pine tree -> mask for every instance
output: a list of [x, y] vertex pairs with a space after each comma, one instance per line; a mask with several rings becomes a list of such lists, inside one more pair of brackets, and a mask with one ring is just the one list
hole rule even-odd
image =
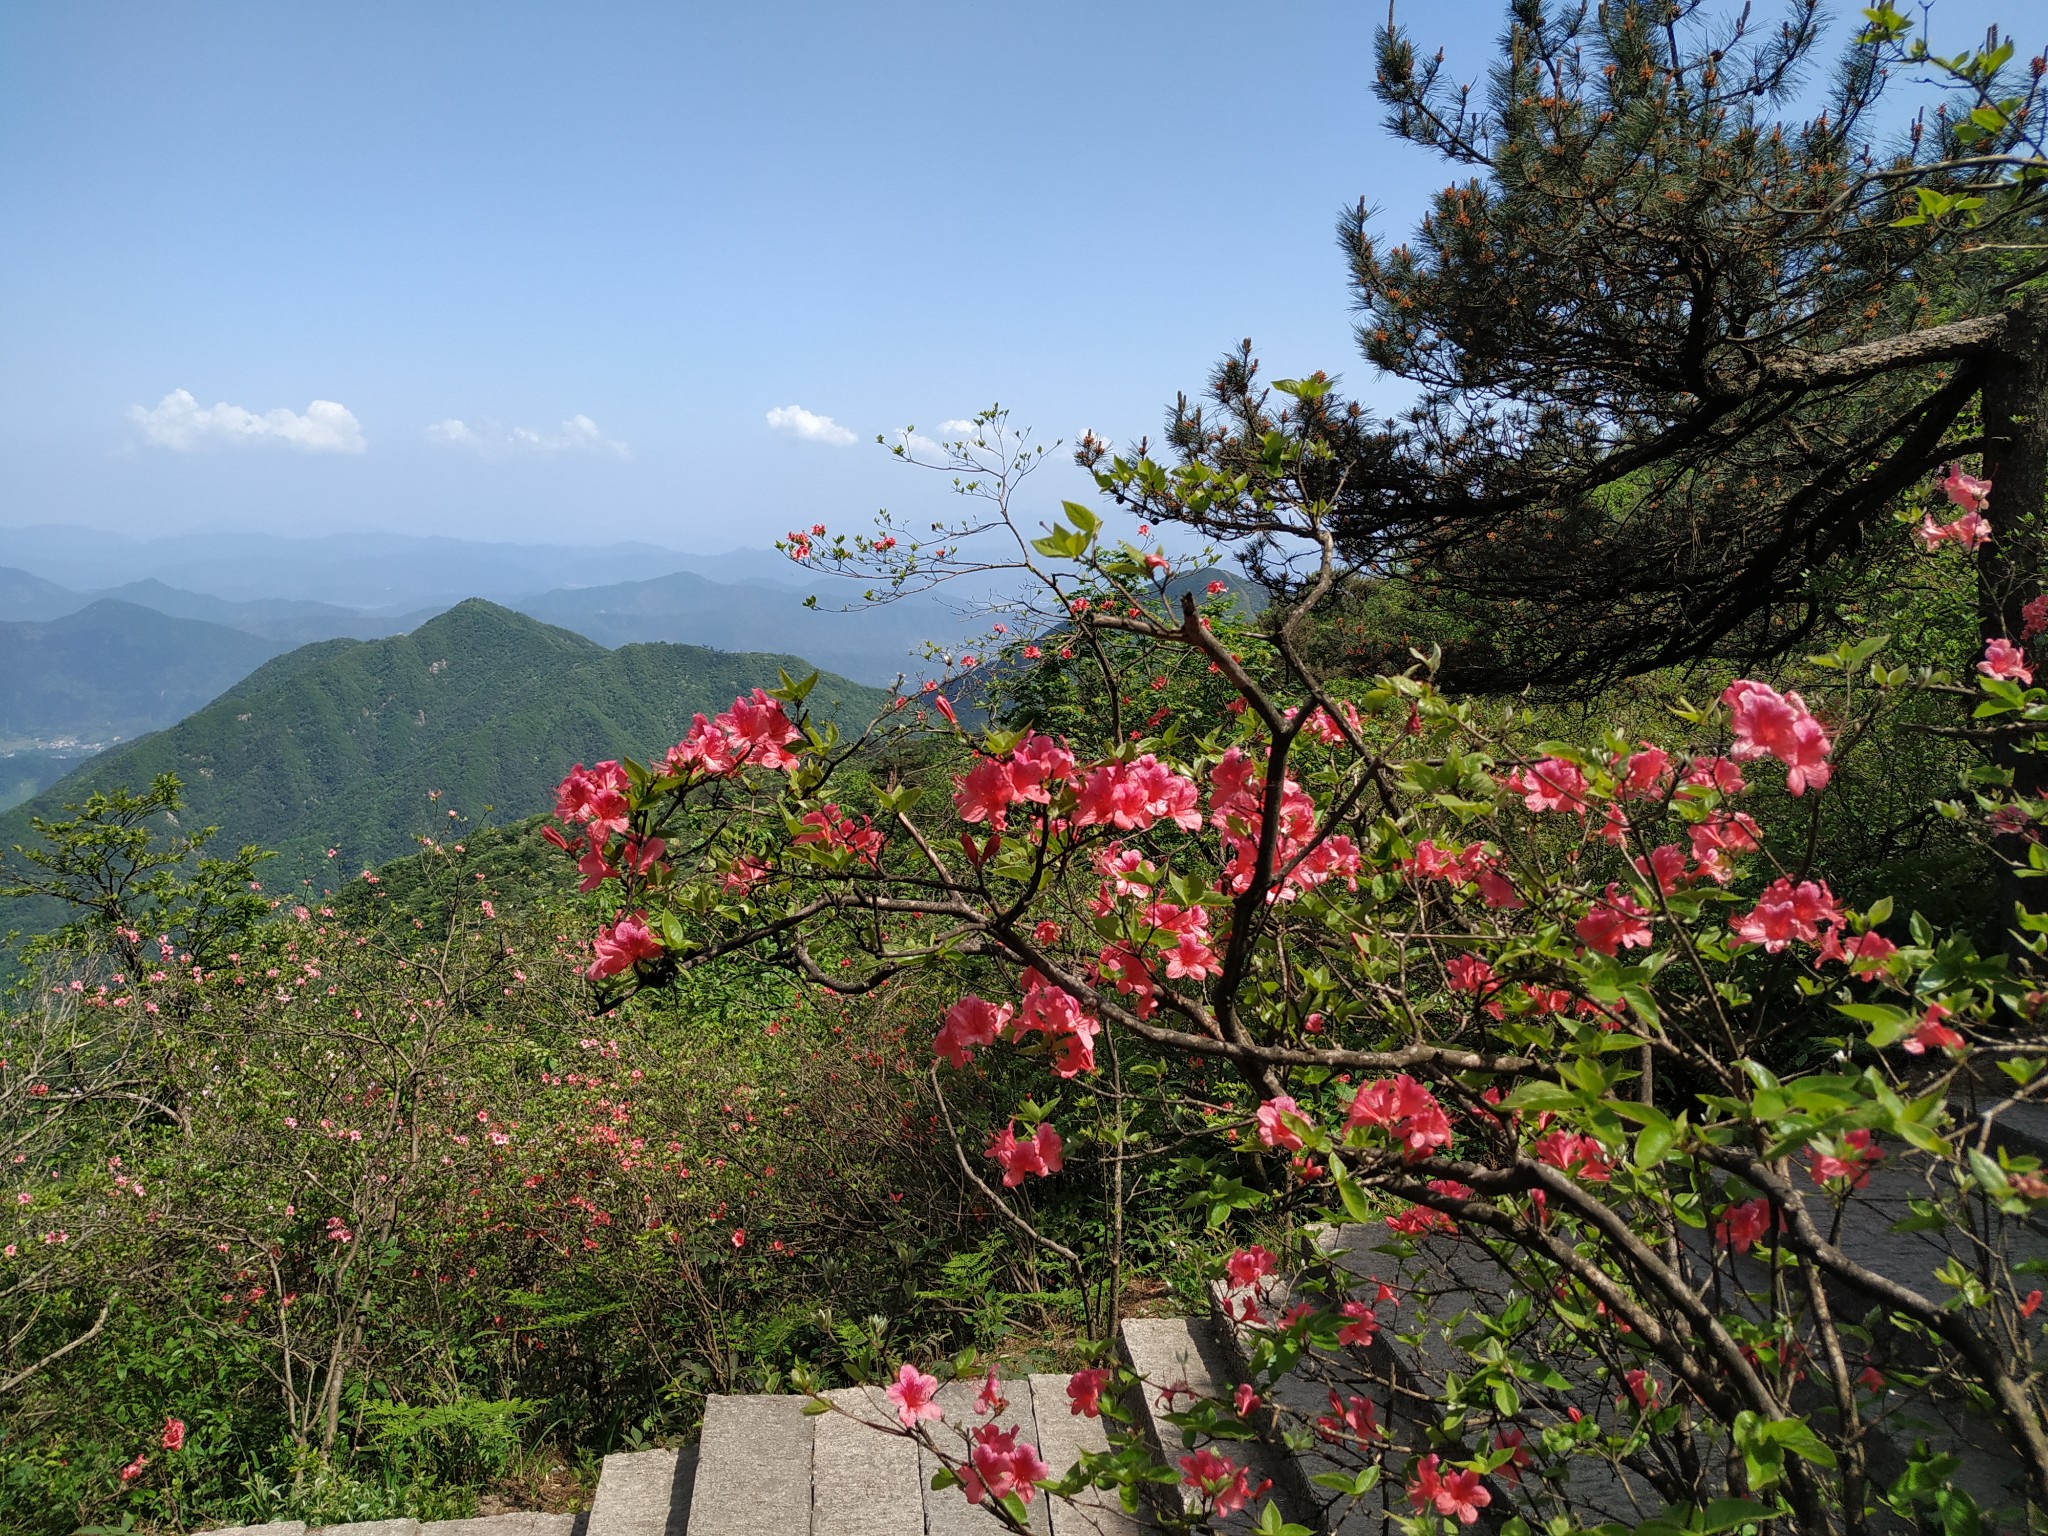
[[[1411, 241], [1387, 247], [1362, 203], [1340, 221], [1365, 359], [1418, 391], [1412, 411], [1380, 422], [1316, 380], [1287, 383], [1284, 410], [1260, 387], [1249, 344], [1215, 371], [1208, 408], [1177, 404], [1168, 436], [1187, 462], [1242, 476], [1238, 493], [1179, 497], [1175, 481], [1106, 475], [1113, 491], [1216, 533], [1242, 532], [1261, 501], [1311, 505], [1356, 567], [1463, 612], [1481, 637], [1452, 653], [1451, 678], [1468, 686], [1585, 691], [1622, 676], [1707, 656], [1763, 659], [1807, 642], [1912, 549], [1903, 522], [1945, 462], [1970, 461], [1993, 486], [1977, 573], [1984, 634], [2019, 635], [2021, 607], [2041, 590], [2042, 508], [2048, 481], [2048, 157], [2043, 156], [2043, 59], [2015, 67], [2009, 39], [1948, 60], [1930, 54], [1890, 5], [1871, 11], [1810, 120], [1784, 120], [1821, 36], [1819, 0], [1796, 0], [1779, 29], [1754, 36], [1747, 13], [1720, 22], [1701, 0], [1548, 10], [1541, 0], [1518, 0], [1484, 91], [1452, 87], [1397, 26], [1379, 32], [1377, 90], [1393, 131], [1467, 173], [1437, 194]], [[1934, 98], [1890, 143], [1880, 141], [1879, 104], [1910, 79]]]

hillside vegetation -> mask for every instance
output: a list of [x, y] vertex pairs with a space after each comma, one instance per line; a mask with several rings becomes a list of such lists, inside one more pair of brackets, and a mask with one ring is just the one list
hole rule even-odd
[[[270, 879], [332, 881], [329, 847], [353, 870], [401, 855], [440, 812], [428, 800], [434, 790], [466, 814], [512, 819], [544, 810], [564, 762], [647, 751], [647, 742], [678, 739], [695, 712], [724, 708], [738, 691], [775, 684], [779, 667], [799, 676], [812, 668], [796, 656], [730, 653], [680, 645], [631, 645], [614, 650], [483, 601], [471, 599], [405, 635], [372, 641], [332, 640], [301, 648], [267, 664], [172, 728], [101, 754], [0, 820], [0, 848], [33, 841], [32, 815], [50, 816], [95, 790], [148, 783], [161, 773], [175, 773], [185, 785], [190, 820], [220, 826], [223, 844], [258, 843], [281, 852]], [[818, 711], [852, 722], [866, 719], [887, 700], [881, 691], [827, 676], [813, 696]]]
[[102, 742], [162, 729], [192, 712], [287, 647], [281, 642], [201, 620], [168, 616], [151, 608], [106, 599], [51, 621], [0, 623], [0, 743], [50, 743], [63, 738]]

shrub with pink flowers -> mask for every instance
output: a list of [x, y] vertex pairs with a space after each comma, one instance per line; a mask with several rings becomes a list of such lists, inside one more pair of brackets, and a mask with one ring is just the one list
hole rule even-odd
[[[1160, 1392], [1100, 1365], [1073, 1377], [1073, 1410], [1111, 1420], [1110, 1452], [1049, 1469], [997, 1419], [928, 1423], [926, 1382], [968, 1364], [898, 1360], [906, 1433], [942, 1457], [967, 1498], [995, 1503], [1019, 1529], [1032, 1494], [1171, 1487], [1212, 1520], [1270, 1497], [1225, 1442], [1254, 1432], [1318, 1450], [1324, 1518], [1383, 1505], [1417, 1530], [1497, 1519], [1562, 1530], [1663, 1508], [1661, 1530], [1781, 1522], [1815, 1532], [1979, 1518], [1959, 1459], [1995, 1444], [2008, 1514], [2048, 1512], [2048, 1406], [2033, 1224], [2048, 1212], [2048, 1176], [1998, 1118], [2048, 1091], [2042, 917], [2020, 905], [1984, 942], [1933, 927], [1909, 892], [1856, 892], [1816, 860], [1823, 809], [1885, 765], [1864, 750], [1898, 711], [1963, 696], [1968, 730], [2023, 744], [2048, 724], [2048, 694], [2020, 676], [2015, 635], [1967, 677], [1921, 671], [1874, 636], [1815, 656], [1794, 681], [1742, 675], [1664, 714], [1534, 738], [1524, 712], [1438, 690], [1428, 653], [1369, 679], [1325, 675], [1302, 643], [1341, 580], [1313, 506], [1260, 506], [1247, 531], [1310, 550], [1307, 582], [1253, 624], [1204, 592], [1170, 593], [1163, 567], [1077, 505], [1045, 536], [1018, 533], [1007, 501], [1025, 457], [991, 462], [961, 450], [1019, 567], [1045, 583], [1038, 635], [973, 730], [959, 699], [905, 697], [857, 742], [809, 725], [801, 682], [777, 691], [791, 726], [785, 759], [705, 773], [624, 763], [624, 821], [589, 842], [614, 871], [599, 893], [659, 946], [610, 973], [619, 918], [595, 940], [610, 1002], [747, 957], [824, 996], [928, 999], [912, 1026], [964, 1182], [1089, 1297], [1088, 1324], [1106, 1347], [1123, 1302], [1120, 1209], [1177, 1142], [1172, 1174], [1211, 1234], [1217, 1303], [1244, 1341], [1250, 1377], [1233, 1399], [1187, 1407], [1188, 1455], [1148, 1461], [1122, 1391]], [[2040, 809], [1981, 774], [1943, 810], [2007, 876], [2048, 870]], [[1178, 473], [1180, 496], [1226, 495], [1197, 464], [1174, 470], [1095, 455], [1104, 490]], [[1034, 712], [1034, 671], [1061, 672], [1104, 701], [1092, 714]], [[691, 852], [640, 870], [616, 854], [688, 828]], [[837, 543], [901, 583], [919, 549]], [[1330, 1414], [1285, 1406], [1283, 1377], [1328, 1379]], [[1886, 1268], [1862, 1236], [1874, 1223], [1926, 1257]], [[1952, 1402], [1971, 1405], [1967, 1437], [1914, 1431]], [[1394, 1327], [1444, 1348], [1389, 1365]], [[1431, 1269], [1463, 1276], [1450, 1314], [1432, 1303]]]

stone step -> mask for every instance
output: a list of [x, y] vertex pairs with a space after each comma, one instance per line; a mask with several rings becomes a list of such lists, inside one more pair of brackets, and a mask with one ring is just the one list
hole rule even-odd
[[921, 1536], [925, 1528], [919, 1446], [914, 1440], [876, 1430], [872, 1425], [894, 1425], [897, 1419], [880, 1386], [835, 1390], [824, 1395], [841, 1411], [815, 1416], [810, 1536]]
[[421, 1525], [416, 1519], [400, 1517], [368, 1521], [352, 1522], [315, 1528], [312, 1536], [420, 1536]]
[[[920, 1448], [920, 1467], [926, 1536], [990, 1536], [1007, 1528], [990, 1510], [968, 1503], [962, 1488], [931, 1489], [929, 1480], [943, 1466], [931, 1452]], [[981, 1421], [972, 1406], [981, 1389], [980, 1380], [958, 1380], [942, 1384], [936, 1400], [946, 1413], [947, 1424], [928, 1426], [934, 1438], [955, 1436], [954, 1425], [969, 1426]], [[999, 1382], [999, 1389], [1010, 1405], [995, 1421], [1006, 1428], [1014, 1424], [1020, 1429], [1019, 1443], [1038, 1444], [1038, 1429], [1029, 1380]], [[1028, 1503], [1029, 1527], [1036, 1536], [1051, 1536], [1046, 1496], [1039, 1494]], [[964, 1436], [957, 1440], [942, 1440], [956, 1460], [965, 1460], [967, 1445]], [[1051, 1468], [1055, 1474], [1065, 1470], [1064, 1465]]]
[[[800, 1536], [810, 1530], [815, 1420], [803, 1412], [807, 1400], [799, 1395], [713, 1395], [706, 1402], [694, 1487], [686, 1517], [668, 1535], [709, 1536]], [[612, 1536], [593, 1524], [588, 1536]]]
[[696, 1458], [691, 1452], [675, 1450], [614, 1453], [605, 1457], [583, 1536], [686, 1536]]
[[497, 1515], [422, 1523], [419, 1528], [420, 1536], [583, 1536], [587, 1515], [516, 1512]]
[[[1109, 1446], [1102, 1420], [1074, 1414], [1066, 1394], [1067, 1376], [1034, 1374], [1029, 1379], [1041, 1455], [1055, 1477], [1063, 1475], [1084, 1452], [1108, 1452]], [[1072, 1501], [1047, 1500], [1052, 1536], [1135, 1536], [1158, 1529], [1143, 1505], [1138, 1515], [1125, 1514], [1115, 1492], [1085, 1490]]]
[[[1147, 1436], [1169, 1467], [1178, 1468], [1179, 1457], [1207, 1446], [1250, 1470], [1250, 1482], [1271, 1481], [1266, 1492], [1216, 1527], [1229, 1532], [1253, 1530], [1267, 1501], [1274, 1502], [1289, 1521], [1306, 1522], [1316, 1513], [1303, 1496], [1302, 1473], [1289, 1453], [1261, 1439], [1217, 1441], [1177, 1427], [1166, 1420], [1166, 1412], [1185, 1410], [1196, 1397], [1216, 1397], [1228, 1402], [1243, 1374], [1222, 1329], [1208, 1319], [1152, 1318], [1125, 1320], [1119, 1334], [1124, 1361], [1141, 1380], [1133, 1407]], [[1158, 1489], [1159, 1497], [1172, 1502], [1164, 1512], [1175, 1515], [1200, 1507], [1199, 1498], [1188, 1488]]]

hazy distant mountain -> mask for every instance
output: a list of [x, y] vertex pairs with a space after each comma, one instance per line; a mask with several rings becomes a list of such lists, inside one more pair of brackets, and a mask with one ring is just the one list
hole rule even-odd
[[[617, 650], [475, 599], [458, 605], [407, 635], [369, 641], [330, 640], [276, 658], [172, 728], [102, 753], [0, 821], [0, 848], [31, 841], [27, 818], [111, 785], [145, 786], [157, 773], [175, 772], [186, 786], [192, 823], [220, 825], [223, 844], [259, 843], [285, 853], [270, 888], [287, 891], [302, 877], [333, 883], [340, 874], [407, 853], [417, 832], [446, 827], [446, 810], [505, 821], [545, 810], [562, 775], [575, 761], [657, 752], [680, 737], [694, 712], [721, 709], [742, 689], [774, 685], [778, 665], [800, 674], [810, 667], [790, 655], [737, 654], [672, 644], [629, 645]], [[884, 693], [827, 675], [811, 696], [811, 707], [858, 729], [887, 701]], [[324, 859], [329, 846], [341, 847], [341, 866]]]
[[[408, 631], [431, 614], [405, 615], [380, 614], [312, 600], [283, 598], [235, 600], [174, 588], [152, 577], [116, 587], [94, 596], [139, 605], [173, 617], [202, 620], [281, 642], [279, 650], [330, 638], [377, 638]], [[433, 608], [436, 613], [458, 599], [451, 599]]]
[[577, 584], [606, 584], [693, 569], [716, 580], [798, 582], [804, 579], [773, 551], [743, 550], [706, 557], [641, 543], [578, 546], [528, 545], [371, 531], [300, 537], [258, 532], [217, 532], [142, 539], [61, 524], [0, 529], [0, 561], [81, 592], [152, 578], [170, 587], [230, 599], [295, 599], [389, 613], [410, 612], [453, 593], [503, 598]]
[[178, 618], [130, 603], [102, 600], [49, 622], [0, 622], [0, 744], [53, 743], [69, 738], [88, 743], [130, 738], [176, 722], [288, 647], [283, 644], [214, 623]]
[[681, 571], [649, 580], [596, 587], [561, 589], [515, 600], [516, 609], [610, 645], [660, 640], [738, 649], [795, 650], [816, 664], [869, 684], [886, 685], [899, 675], [918, 671], [923, 642], [949, 643], [962, 637], [963, 621], [935, 598], [917, 597], [843, 613], [804, 605], [807, 588], [730, 585]]
[[86, 597], [24, 570], [0, 566], [0, 619], [33, 621], [54, 619], [75, 611], [90, 601]]

